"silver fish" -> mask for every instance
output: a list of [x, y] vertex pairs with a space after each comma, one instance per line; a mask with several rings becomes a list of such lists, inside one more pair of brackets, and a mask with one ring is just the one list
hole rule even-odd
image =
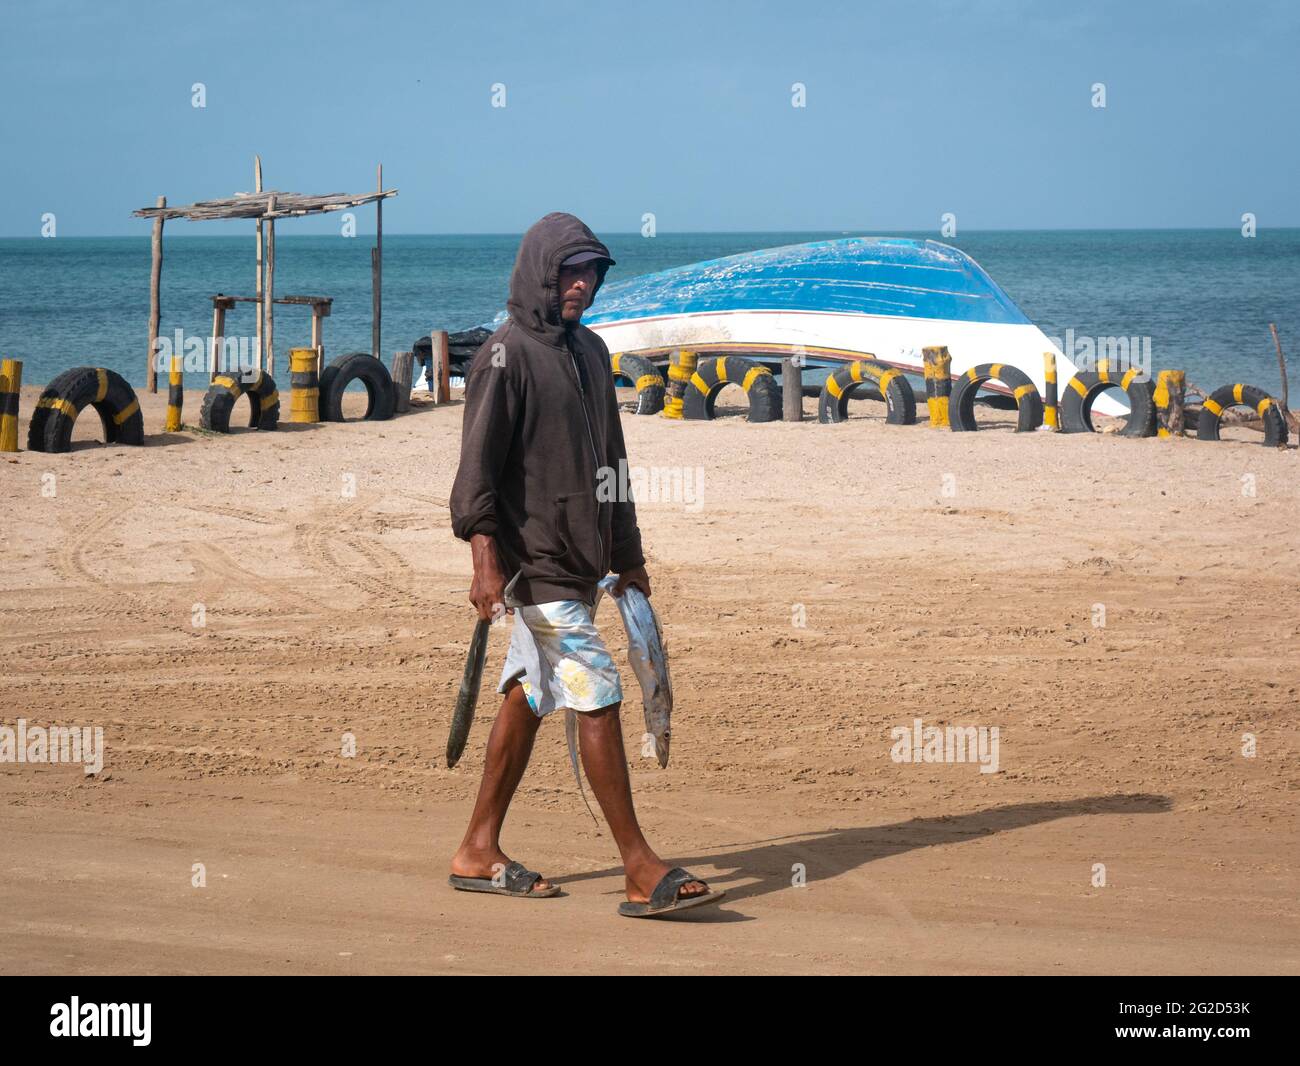
[[[646, 733], [654, 738], [656, 755], [661, 768], [668, 766], [673, 696], [666, 646], [658, 618], [644, 593], [634, 586], [628, 586], [620, 597], [615, 597], [627, 636], [629, 660], [642, 691]], [[571, 766], [581, 795], [590, 815], [595, 817], [587, 803], [579, 766], [577, 734], [577, 713], [566, 707], [565, 728]], [[603, 591], [611, 592], [617, 583], [617, 576], [609, 575], [599, 583], [591, 611], [593, 622]]]
[[[666, 647], [659, 620], [647, 597], [637, 587], [629, 585], [620, 597], [616, 598], [627, 636], [629, 662], [641, 688], [646, 732], [654, 738], [656, 757], [662, 769], [668, 765], [673, 694]], [[598, 586], [611, 593], [617, 582], [616, 576], [608, 576]]]

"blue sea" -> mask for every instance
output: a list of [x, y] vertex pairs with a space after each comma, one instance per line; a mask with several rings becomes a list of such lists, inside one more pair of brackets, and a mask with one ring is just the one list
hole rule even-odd
[[[1153, 367], [1183, 367], [1203, 389], [1242, 379], [1276, 393], [1280, 379], [1268, 323], [1275, 322], [1300, 371], [1300, 229], [1261, 230], [1251, 239], [1234, 230], [1013, 231], [973, 232], [944, 240], [971, 254], [1034, 322], [1051, 337], [1150, 337]], [[145, 379], [151, 240], [141, 237], [0, 239], [0, 355], [24, 360], [24, 384], [42, 384], [71, 365], [100, 365], [116, 369], [138, 387]], [[483, 323], [503, 309], [518, 235], [384, 236], [383, 348], [386, 360], [432, 329], [456, 330]], [[333, 296], [333, 313], [323, 328], [327, 355], [371, 348], [370, 237], [293, 236], [277, 233], [276, 293]], [[250, 224], [248, 236], [165, 236], [161, 333], [208, 336], [212, 294], [253, 295], [255, 242]], [[602, 234], [618, 262], [611, 280], [760, 248], [852, 235], [830, 233]], [[279, 306], [276, 313], [277, 366], [285, 366], [288, 347], [309, 344], [308, 309]], [[228, 317], [227, 335], [254, 335], [253, 311], [242, 304]], [[881, 234], [939, 239], [935, 233]]]

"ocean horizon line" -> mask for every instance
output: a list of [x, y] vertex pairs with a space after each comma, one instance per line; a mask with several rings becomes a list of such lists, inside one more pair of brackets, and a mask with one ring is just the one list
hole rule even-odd
[[[1241, 226], [1222, 226], [1082, 227], [1048, 227], [986, 228], [962, 227], [954, 237], [934, 237], [939, 241], [958, 240], [964, 235], [988, 234], [1119, 233], [1239, 233]], [[791, 235], [880, 236], [913, 236], [935, 232], [931, 229], [813, 229], [781, 229], [659, 230], [654, 237], [642, 237], [651, 241], [662, 236], [686, 237], [697, 236]], [[55, 237], [36, 235], [2, 235], [0, 241], [90, 240], [151, 238], [150, 223], [143, 219], [141, 231], [126, 233], [80, 234]], [[520, 237], [524, 231], [442, 231], [408, 232], [385, 230], [385, 239], [420, 237]], [[207, 230], [203, 232], [169, 233], [167, 240], [212, 240], [245, 235]], [[312, 237], [338, 236], [338, 234], [321, 232], [297, 233], [276, 231], [278, 240]], [[1259, 225], [1257, 231], [1259, 235], [1269, 232], [1292, 232], [1300, 230], [1300, 224], [1292, 225]], [[594, 228], [611, 237], [641, 237], [640, 232]], [[223, 226], [241, 225], [254, 219], [221, 220]], [[358, 229], [356, 236], [374, 236], [374, 230]]]

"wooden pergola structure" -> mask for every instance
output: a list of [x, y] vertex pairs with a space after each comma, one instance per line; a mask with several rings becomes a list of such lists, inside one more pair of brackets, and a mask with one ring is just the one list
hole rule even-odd
[[[256, 295], [240, 300], [258, 305], [256, 332], [256, 367], [274, 373], [274, 309], [277, 302], [274, 293], [275, 249], [275, 223], [279, 219], [326, 213], [374, 203], [376, 207], [376, 240], [371, 252], [372, 276], [372, 354], [381, 358], [380, 326], [382, 306], [382, 206], [384, 199], [397, 195], [397, 189], [383, 189], [382, 165], [378, 166], [376, 192], [360, 194], [336, 193], [313, 195], [263, 189], [260, 155], [254, 163], [255, 190], [250, 193], [238, 193], [230, 198], [202, 201], [179, 207], [167, 207], [166, 197], [159, 196], [156, 206], [133, 211], [134, 217], [153, 218], [151, 292], [148, 344], [147, 391], [157, 392], [156, 344], [160, 325], [160, 293], [163, 256], [162, 239], [164, 220], [180, 218], [196, 221], [223, 219], [252, 219], [256, 221]], [[313, 344], [319, 344], [318, 321], [313, 317]], [[291, 298], [291, 302], [324, 299], [318, 298]]]

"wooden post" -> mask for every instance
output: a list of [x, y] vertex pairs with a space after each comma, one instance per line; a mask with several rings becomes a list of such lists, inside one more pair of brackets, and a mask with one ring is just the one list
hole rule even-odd
[[[376, 201], [376, 243], [372, 253], [372, 352], [376, 358], [380, 358], [381, 350], [382, 284], [382, 209], [383, 201], [382, 197]], [[382, 170], [382, 163], [377, 168], [377, 192], [383, 193]]]
[[[253, 345], [256, 349], [252, 358], [257, 360], [257, 369], [261, 370], [261, 317], [264, 313], [261, 307], [261, 283], [264, 274], [263, 261], [263, 246], [265, 239], [261, 225], [261, 216], [257, 220], [257, 287], [253, 292], [258, 302], [252, 306], [257, 308], [257, 322], [253, 327], [256, 331], [256, 341]], [[261, 192], [261, 156], [252, 156], [252, 192]]]
[[430, 370], [434, 384], [434, 404], [441, 404], [450, 401], [449, 344], [448, 332], [444, 330], [436, 330], [431, 332], [431, 345], [432, 358]]
[[[264, 339], [265, 345], [265, 371], [273, 377], [275, 356], [274, 343], [274, 283], [275, 261], [275, 220], [271, 216], [267, 221], [266, 268], [266, 281], [264, 293], [265, 317]], [[272, 195], [268, 199], [268, 215], [274, 216], [276, 197]], [[257, 369], [262, 369], [263, 365], [260, 361]]]
[[18, 360], [6, 359], [0, 362], [0, 452], [18, 452], [18, 422], [21, 381], [23, 363]]
[[796, 366], [796, 358], [786, 356], [782, 361], [783, 420], [789, 422], [800, 422], [803, 418], [802, 387], [802, 361]]
[[[265, 239], [260, 216], [257, 220], [257, 287], [253, 292], [258, 302], [252, 306], [257, 308], [257, 322], [252, 328], [256, 330], [253, 357], [257, 362], [257, 369], [261, 370], [261, 317], [263, 313], [261, 306], [261, 283], [264, 274], [263, 261], [263, 246]], [[252, 192], [261, 192], [261, 156], [252, 156]]]
[[1184, 370], [1165, 370], [1158, 373], [1154, 396], [1157, 412], [1157, 437], [1162, 438], [1176, 437], [1184, 435], [1185, 421], [1185, 406], [1186, 376]]
[[[155, 350], [160, 326], [160, 289], [163, 254], [162, 240], [163, 232], [163, 217], [155, 216], [152, 234], [152, 255], [149, 328], [148, 333], [148, 356], [146, 380], [147, 390], [151, 393], [157, 393], [157, 354]], [[158, 196], [156, 203], [157, 207], [162, 208], [166, 206], [166, 196]]]
[[394, 410], [398, 413], [405, 413], [409, 411], [410, 404], [413, 364], [413, 351], [399, 351], [394, 354], [391, 378], [393, 383], [394, 395]]
[[1056, 431], [1060, 429], [1058, 416], [1059, 400], [1056, 358], [1054, 352], [1045, 352], [1043, 356], [1045, 373], [1044, 412], [1044, 426], [1051, 431]]
[[317, 352], [317, 371], [318, 375], [324, 372], [323, 319], [331, 314], [332, 300], [326, 299], [312, 303], [312, 346]]
[[317, 350], [324, 350], [321, 339], [322, 327], [321, 305], [315, 302], [312, 306], [311, 329], [311, 336], [310, 347]]
[[220, 362], [224, 341], [224, 329], [225, 307], [219, 295], [213, 299], [213, 317], [212, 334], [209, 353], [209, 370], [210, 380], [216, 377], [220, 369]]
[[218, 360], [224, 359], [226, 352], [226, 312], [235, 306], [234, 300], [226, 299], [218, 301], [213, 299], [212, 310], [213, 329], [217, 339], [216, 348], [216, 359], [213, 359], [212, 376], [216, 377], [223, 369], [231, 369], [223, 363], [218, 364]]
[[923, 347], [923, 370], [927, 393], [927, 403], [931, 427], [949, 428], [949, 401], [952, 386], [951, 375], [951, 358], [946, 346]]

